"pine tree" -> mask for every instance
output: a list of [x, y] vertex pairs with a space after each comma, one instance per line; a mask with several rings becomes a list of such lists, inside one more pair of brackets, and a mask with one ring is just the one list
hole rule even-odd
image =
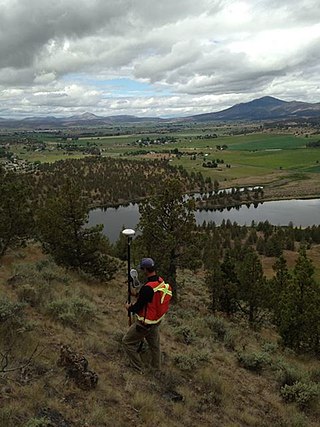
[[305, 248], [302, 247], [299, 252], [299, 256], [297, 260], [294, 268], [292, 280], [290, 281], [286, 291], [285, 296], [281, 301], [279, 312], [280, 313], [279, 322], [279, 331], [282, 337], [284, 344], [298, 351], [311, 351], [320, 352], [320, 285], [313, 279], [314, 269], [311, 260], [307, 257]]
[[0, 252], [0, 257], [2, 257], [10, 246], [19, 245], [32, 235], [33, 231], [33, 221], [32, 208], [29, 201], [29, 189], [23, 182], [21, 177], [15, 173], [11, 172], [6, 173], [2, 170], [0, 170]]
[[121, 232], [118, 239], [115, 243], [113, 247], [113, 253], [115, 257], [120, 259], [123, 261], [127, 261], [128, 255], [128, 246], [127, 242], [128, 240], [126, 236], [121, 233], [123, 232]]
[[227, 252], [222, 263], [216, 263], [211, 271], [207, 276], [207, 282], [211, 290], [212, 296], [212, 307], [213, 311], [221, 311], [229, 315], [237, 311], [239, 305], [238, 298], [238, 284], [239, 284], [235, 268], [235, 263], [229, 252]]
[[206, 281], [209, 287], [211, 295], [211, 308], [213, 312], [219, 311], [221, 310], [222, 312], [220, 301], [221, 287], [223, 287], [223, 274], [221, 268], [220, 262], [216, 262], [218, 263], [215, 263], [212, 269], [208, 271], [206, 277]]
[[167, 180], [161, 193], [141, 203], [139, 209], [141, 215], [139, 224], [139, 228], [142, 232], [141, 239], [141, 243], [144, 250], [144, 256], [149, 256], [155, 259], [159, 274], [163, 275], [173, 288], [173, 296], [177, 300], [176, 270], [179, 263], [179, 259], [187, 247], [192, 241], [192, 234], [195, 229], [194, 204], [192, 200], [185, 201], [183, 188], [181, 184], [178, 180]]
[[87, 200], [81, 196], [80, 188], [71, 183], [63, 188], [61, 192], [48, 198], [44, 207], [39, 211], [38, 220], [38, 225], [40, 233], [40, 239], [43, 243], [44, 248], [52, 255], [57, 263], [81, 270], [101, 279], [110, 279], [115, 271], [115, 265], [113, 260], [108, 256], [111, 251], [109, 243], [107, 239], [102, 233], [102, 225], [89, 228], [87, 225], [88, 221], [88, 207]]
[[268, 293], [266, 280], [264, 276], [261, 262], [257, 254], [249, 247], [246, 252], [243, 261], [238, 264], [237, 272], [239, 281], [239, 296], [242, 301], [241, 308], [247, 315], [251, 325], [261, 320], [263, 312], [266, 306], [267, 296]]
[[206, 234], [203, 245], [202, 257], [203, 265], [206, 270], [211, 270], [215, 264], [219, 263], [221, 248], [220, 234], [214, 229], [210, 232]]
[[278, 235], [273, 235], [267, 239], [265, 243], [264, 254], [268, 257], [280, 257], [282, 253], [283, 245], [282, 241], [281, 240]]
[[184, 249], [179, 258], [179, 264], [180, 268], [185, 268], [191, 270], [195, 272], [202, 267], [203, 263], [202, 262], [201, 256], [203, 248], [203, 236], [199, 235], [198, 233], [194, 233], [193, 237], [192, 242], [184, 247]]
[[285, 301], [286, 296], [291, 277], [288, 270], [287, 265], [288, 264], [282, 254], [276, 261], [273, 267], [274, 273], [275, 271], [275, 276], [270, 280], [270, 284], [271, 294], [269, 301], [269, 308], [272, 310], [275, 324], [278, 325], [280, 324], [282, 315], [282, 308]]
[[247, 239], [247, 243], [250, 245], [253, 245], [257, 243], [258, 238], [257, 233], [255, 229], [252, 229], [250, 232], [250, 233]]

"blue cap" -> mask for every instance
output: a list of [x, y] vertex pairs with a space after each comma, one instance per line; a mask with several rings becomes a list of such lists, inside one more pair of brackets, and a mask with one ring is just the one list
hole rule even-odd
[[153, 259], [151, 258], [143, 258], [140, 263], [139, 266], [140, 269], [148, 268], [152, 268], [155, 267], [155, 263]]

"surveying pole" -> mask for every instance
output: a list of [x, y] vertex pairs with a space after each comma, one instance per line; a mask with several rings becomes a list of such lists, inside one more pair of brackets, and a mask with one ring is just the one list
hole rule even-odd
[[[128, 290], [128, 301], [127, 301], [130, 305], [131, 301], [131, 283], [132, 279], [130, 273], [131, 269], [130, 265], [131, 261], [130, 257], [131, 255], [130, 251], [132, 239], [136, 232], [132, 229], [124, 229], [121, 233], [127, 237], [127, 270]], [[129, 311], [128, 310], [128, 314], [129, 326], [131, 326], [131, 315]]]

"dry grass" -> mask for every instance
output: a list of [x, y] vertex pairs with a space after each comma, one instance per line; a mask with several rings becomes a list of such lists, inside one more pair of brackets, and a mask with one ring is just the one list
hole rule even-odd
[[[311, 249], [307, 250], [307, 256], [312, 260], [315, 270], [315, 274], [314, 276], [316, 280], [320, 280], [320, 245], [312, 245]], [[274, 272], [272, 266], [276, 263], [276, 258], [270, 257], [261, 256], [262, 263], [264, 272], [267, 278], [270, 278], [274, 276]], [[298, 252], [288, 251], [284, 251], [283, 255], [287, 262], [288, 269], [291, 270], [294, 268], [296, 261], [298, 257]]]
[[[264, 187], [264, 197], [266, 200], [270, 200], [291, 199], [305, 197], [318, 197], [320, 193], [320, 182], [318, 174], [308, 173], [308, 179], [303, 180], [284, 176], [285, 179], [274, 182], [269, 186]], [[288, 172], [285, 174], [288, 176]]]
[[[162, 378], [158, 379], [151, 374], [140, 375], [130, 371], [121, 347], [121, 338], [127, 327], [127, 317], [123, 307], [126, 292], [125, 285], [126, 266], [122, 265], [124, 274], [109, 283], [88, 283], [74, 274], [62, 272], [69, 277], [66, 283], [52, 280], [52, 298], [78, 295], [94, 304], [97, 314], [93, 320], [81, 328], [64, 326], [61, 322], [53, 320], [46, 311], [38, 307], [26, 307], [27, 318], [34, 325], [25, 342], [15, 354], [12, 363], [20, 363], [37, 342], [42, 350], [24, 374], [19, 371], [0, 377], [0, 427], [23, 426], [44, 408], [56, 409], [67, 420], [72, 421], [74, 427], [160, 426], [175, 427], [182, 426], [276, 426], [317, 426], [317, 413], [303, 414], [293, 406], [288, 407], [281, 399], [274, 371], [269, 369], [257, 375], [239, 367], [236, 358], [236, 351], [261, 351], [266, 343], [276, 343], [278, 338], [274, 330], [266, 328], [257, 333], [252, 331], [239, 319], [233, 322], [225, 319], [224, 323], [227, 329], [232, 332], [234, 348], [227, 348], [226, 337], [218, 339], [208, 325], [209, 306], [210, 298], [204, 280], [203, 271], [196, 275], [188, 271], [179, 272], [179, 281], [184, 284], [181, 288], [179, 304], [172, 307], [171, 312], [163, 323], [161, 335], [164, 358]], [[60, 343], [71, 344], [76, 351], [83, 353], [89, 362], [89, 367], [98, 373], [99, 381], [96, 390], [86, 392], [78, 389], [71, 380], [66, 381], [63, 369], [56, 366]], [[33, 264], [45, 258], [38, 246], [32, 246], [17, 253], [9, 253], [0, 269], [0, 292], [13, 300], [17, 300], [18, 290], [7, 283], [17, 265], [24, 263]], [[312, 358], [298, 358], [292, 354], [287, 354], [275, 346], [272, 358], [282, 357], [288, 363], [311, 372], [316, 377], [320, 371], [320, 363]], [[191, 362], [192, 370], [182, 370], [175, 362], [177, 355], [183, 355]], [[194, 339], [185, 343], [182, 333], [186, 328]], [[179, 392], [183, 397], [183, 401], [174, 401], [172, 397]], [[320, 256], [319, 247], [312, 251], [314, 257]], [[53, 271], [59, 272], [51, 265]]]

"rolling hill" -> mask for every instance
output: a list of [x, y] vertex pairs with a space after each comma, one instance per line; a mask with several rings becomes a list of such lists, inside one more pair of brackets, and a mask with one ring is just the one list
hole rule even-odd
[[266, 96], [246, 103], [241, 103], [219, 112], [215, 112], [191, 116], [189, 119], [198, 122], [216, 121], [255, 120], [275, 120], [293, 118], [304, 118], [320, 116], [320, 103], [308, 103], [296, 101], [287, 102], [270, 96]]
[[158, 117], [139, 117], [131, 115], [104, 116], [100, 116], [87, 112], [82, 114], [59, 118], [53, 116], [41, 117], [30, 117], [22, 119], [12, 119], [0, 118], [0, 128], [50, 128], [99, 127], [132, 123], [155, 123], [186, 122], [192, 121], [197, 123], [215, 121], [254, 121], [273, 120], [296, 119], [320, 117], [320, 103], [308, 103], [296, 101], [284, 101], [270, 96], [266, 96], [249, 102], [237, 104], [231, 107], [221, 111], [195, 115], [187, 117], [162, 119]]

